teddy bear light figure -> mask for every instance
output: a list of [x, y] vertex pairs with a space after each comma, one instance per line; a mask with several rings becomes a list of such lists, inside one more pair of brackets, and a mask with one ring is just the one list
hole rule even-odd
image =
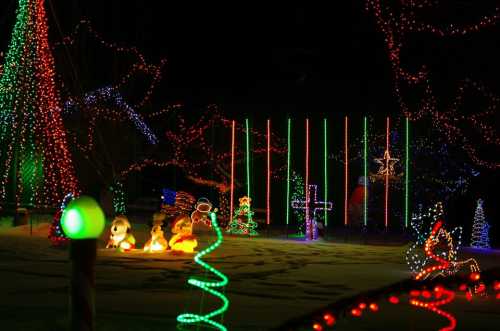
[[164, 237], [164, 233], [160, 225], [154, 225], [151, 230], [151, 240], [147, 241], [144, 247], [144, 251], [146, 252], [153, 253], [159, 253], [164, 252], [166, 251], [168, 247], [168, 243], [166, 239]]
[[121, 252], [127, 252], [135, 248], [136, 242], [135, 238], [131, 232], [131, 225], [126, 216], [122, 215], [117, 215], [114, 219], [111, 225], [111, 233], [106, 248], [115, 248]]
[[192, 233], [193, 225], [191, 220], [189, 216], [185, 215], [180, 215], [175, 218], [173, 223], [172, 230], [173, 235], [169, 241], [169, 245], [172, 251], [182, 252], [187, 253], [193, 253], [198, 244], [196, 237]]
[[[209, 214], [212, 210], [213, 206], [211, 202], [206, 198], [199, 198], [195, 206], [195, 210], [191, 213], [191, 218], [192, 222], [196, 224], [198, 223], [202, 223], [209, 227], [211, 227], [211, 223], [210, 219]], [[213, 212], [217, 212], [217, 208], [215, 208]]]

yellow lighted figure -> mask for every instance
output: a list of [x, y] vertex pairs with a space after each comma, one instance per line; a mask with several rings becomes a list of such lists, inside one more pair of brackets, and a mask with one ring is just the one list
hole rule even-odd
[[131, 250], [135, 248], [136, 241], [134, 237], [131, 233], [131, 225], [126, 216], [118, 215], [113, 221], [111, 227], [111, 233], [106, 248], [115, 248], [122, 252], [126, 252]]
[[172, 228], [172, 233], [174, 234], [170, 240], [169, 245], [172, 251], [176, 252], [193, 253], [198, 244], [196, 237], [192, 234], [192, 230], [193, 226], [190, 217], [186, 215], [181, 215], [175, 218]]
[[164, 233], [160, 225], [155, 225], [152, 227], [151, 234], [151, 240], [147, 241], [144, 247], [144, 251], [146, 252], [153, 253], [159, 253], [164, 252], [166, 251], [168, 247], [168, 243], [166, 239], [164, 237]]

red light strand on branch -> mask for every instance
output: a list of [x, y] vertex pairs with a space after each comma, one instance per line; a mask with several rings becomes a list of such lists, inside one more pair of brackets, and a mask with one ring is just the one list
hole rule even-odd
[[[500, 138], [494, 129], [496, 121], [495, 115], [500, 99], [479, 83], [464, 79], [458, 88], [455, 100], [448, 109], [438, 111], [438, 102], [435, 96], [429, 72], [426, 65], [421, 65], [420, 69], [413, 73], [403, 67], [401, 56], [402, 50], [408, 41], [408, 35], [419, 33], [430, 33], [439, 38], [451, 37], [458, 38], [464, 35], [475, 33], [497, 24], [500, 18], [500, 7], [496, 7], [493, 14], [481, 17], [477, 22], [462, 26], [455, 24], [450, 24], [439, 27], [421, 19], [418, 14], [424, 9], [429, 10], [435, 9], [438, 1], [415, 1], [396, 3], [385, 3], [380, 0], [366, 0], [366, 10], [373, 13], [377, 26], [384, 36], [388, 56], [391, 63], [395, 96], [405, 116], [412, 120], [416, 120], [428, 115], [433, 124], [447, 137], [448, 141], [462, 147], [476, 164], [493, 169], [500, 167], [500, 163], [496, 160], [489, 159], [496, 153], [481, 155], [476, 146], [483, 145], [491, 145], [496, 147], [500, 146]], [[476, 114], [460, 115], [457, 110], [464, 105], [464, 90], [473, 90], [478, 92], [486, 99], [488, 104], [485, 111]], [[403, 88], [421, 89], [421, 101], [416, 109], [411, 109], [405, 100]], [[472, 142], [472, 137], [477, 136], [477, 130], [481, 134], [478, 142]]]

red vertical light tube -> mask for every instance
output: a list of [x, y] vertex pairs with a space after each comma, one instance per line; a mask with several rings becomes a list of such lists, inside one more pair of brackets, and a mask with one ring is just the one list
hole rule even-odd
[[344, 208], [344, 225], [347, 226], [348, 224], [348, 170], [349, 163], [348, 146], [348, 118], [346, 115], [344, 126], [345, 126], [344, 135], [344, 154], [345, 158], [344, 163], [344, 170], [345, 183], [344, 191], [345, 189]]
[[235, 169], [234, 165], [235, 157], [235, 122], [233, 119], [232, 124], [232, 128], [231, 149], [231, 177], [230, 198], [230, 209], [229, 222], [232, 220], [234, 208], [234, 173]]
[[305, 166], [305, 202], [305, 210], [306, 216], [305, 214], [306, 227], [309, 226], [309, 187], [308, 189], [309, 183], [309, 119], [306, 119], [306, 145]]
[[385, 225], [386, 229], [388, 228], [389, 218], [388, 212], [389, 188], [389, 159], [390, 155], [389, 148], [389, 139], [390, 125], [390, 121], [389, 117], [387, 117], [386, 122], [386, 154], [385, 152], [386, 164], [385, 185]]
[[271, 188], [270, 186], [271, 182], [271, 132], [270, 121], [268, 118], [267, 123], [267, 194], [266, 215], [266, 222], [268, 226], [270, 224], [271, 214], [270, 200]]

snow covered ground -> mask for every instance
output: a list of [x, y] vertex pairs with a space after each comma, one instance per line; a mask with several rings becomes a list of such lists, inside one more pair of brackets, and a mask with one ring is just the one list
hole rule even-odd
[[[392, 247], [343, 244], [327, 242], [306, 243], [282, 239], [226, 237], [221, 247], [204, 260], [229, 276], [230, 282], [225, 291], [232, 304], [224, 319], [224, 324], [231, 330], [268, 330], [281, 324], [288, 320], [343, 298], [391, 284], [409, 277], [404, 258], [406, 246]], [[200, 300], [203, 296], [200, 290], [189, 286], [186, 281], [189, 276], [203, 273], [202, 269], [192, 261], [192, 255], [146, 254], [139, 250], [127, 254], [103, 249], [105, 240], [104, 236], [100, 239], [96, 271], [96, 288], [97, 330], [175, 330], [175, 316], [188, 311], [198, 311]], [[47, 238], [48, 224], [39, 224], [34, 228], [33, 236], [29, 236], [29, 227], [0, 228], [0, 314], [5, 330], [65, 330], [68, 305], [69, 263], [67, 251], [51, 248]], [[136, 225], [133, 230], [140, 248], [148, 238], [149, 230], [145, 225]], [[484, 255], [479, 260], [485, 267], [497, 265], [495, 258]], [[208, 309], [220, 303], [214, 298], [206, 294], [203, 305]], [[207, 246], [208, 241], [215, 238], [209, 233], [200, 234], [200, 248]]]

